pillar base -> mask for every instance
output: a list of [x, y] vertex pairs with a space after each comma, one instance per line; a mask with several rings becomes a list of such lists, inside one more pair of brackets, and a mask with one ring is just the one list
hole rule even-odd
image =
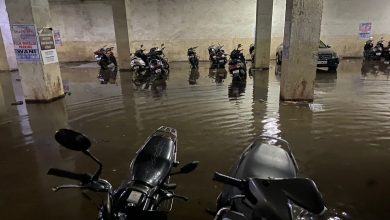
[[286, 102], [297, 103], [312, 103], [313, 101], [313, 99], [286, 99], [281, 96], [280, 97], [280, 101]]
[[52, 99], [42, 100], [43, 99], [39, 100], [35, 100], [27, 99], [25, 101], [26, 104], [35, 104], [50, 103], [65, 97], [66, 94], [61, 95], [56, 97], [50, 98]]

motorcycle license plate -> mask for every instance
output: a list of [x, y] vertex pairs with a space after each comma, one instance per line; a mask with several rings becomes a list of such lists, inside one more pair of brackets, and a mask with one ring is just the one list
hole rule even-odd
[[157, 69], [156, 71], [155, 69], [155, 73], [161, 73], [161, 69]]
[[127, 202], [134, 203], [138, 203], [142, 195], [142, 193], [136, 191], [132, 191], [127, 199]]
[[377, 56], [380, 56], [382, 54], [380, 53], [376, 53]]
[[384, 61], [384, 64], [390, 64], [390, 61]]
[[233, 74], [239, 74], [239, 70], [235, 70], [234, 69]]
[[220, 63], [223, 63], [225, 61], [223, 60], [219, 60]]
[[317, 64], [327, 64], [327, 61], [317, 61]]

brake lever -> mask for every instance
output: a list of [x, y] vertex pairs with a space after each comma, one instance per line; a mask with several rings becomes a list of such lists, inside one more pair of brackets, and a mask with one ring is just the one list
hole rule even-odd
[[85, 188], [85, 186], [80, 185], [68, 184], [66, 185], [62, 185], [54, 187], [52, 187], [52, 191], [56, 192], [63, 189], [69, 189], [78, 188], [82, 189], [80, 188]]

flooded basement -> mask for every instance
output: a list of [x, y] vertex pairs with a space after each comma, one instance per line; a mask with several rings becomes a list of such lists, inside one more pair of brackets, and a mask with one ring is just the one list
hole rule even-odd
[[[172, 63], [168, 81], [159, 81], [152, 85], [133, 84], [130, 71], [108, 75], [102, 84], [97, 78], [99, 70], [94, 63], [61, 65], [63, 79], [69, 87], [69, 94], [63, 99], [47, 104], [10, 105], [23, 99], [17, 72], [0, 72], [1, 87], [4, 100], [0, 102], [0, 127], [1, 147], [0, 218], [9, 220], [22, 219], [40, 220], [45, 219], [96, 219], [97, 207], [77, 190], [52, 192], [50, 187], [70, 181], [46, 175], [48, 169], [54, 167], [81, 172], [93, 173], [96, 165], [82, 154], [59, 147], [53, 136], [57, 129], [67, 127], [85, 133], [94, 142], [91, 151], [105, 164], [102, 176], [117, 187], [126, 176], [129, 164], [138, 149], [149, 135], [162, 124], [178, 129], [178, 160], [184, 163], [194, 160], [201, 161], [196, 172], [173, 177], [178, 186], [176, 193], [191, 198], [187, 203], [176, 199], [169, 220], [213, 219], [205, 212], [205, 208], [215, 208], [215, 200], [222, 186], [211, 180], [214, 171], [226, 172], [241, 153], [256, 136], [261, 134], [284, 138], [291, 143], [300, 169], [300, 174], [313, 179], [323, 194], [332, 219], [388, 219], [390, 214], [390, 95], [389, 68], [378, 64], [362, 64], [362, 60], [342, 60], [337, 74], [319, 70], [317, 74], [314, 103], [308, 105], [279, 102], [280, 67], [273, 65], [269, 71], [256, 73], [255, 77], [248, 77], [245, 83], [233, 83], [226, 71], [208, 69], [209, 63], [201, 63], [199, 71], [191, 72], [188, 63]], [[88, 193], [93, 200], [99, 200], [98, 196]]]

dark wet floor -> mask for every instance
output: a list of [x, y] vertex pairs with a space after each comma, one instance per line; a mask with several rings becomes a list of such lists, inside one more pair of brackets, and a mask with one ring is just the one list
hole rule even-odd
[[264, 134], [285, 138], [293, 145], [293, 151], [300, 167], [301, 175], [313, 178], [322, 192], [334, 219], [389, 219], [390, 211], [390, 93], [389, 70], [384, 66], [373, 64], [362, 66], [362, 60], [343, 60], [337, 73], [318, 71], [315, 89], [315, 102], [310, 105], [302, 105], [279, 103], [279, 79], [278, 68], [272, 67], [269, 72], [258, 73], [254, 78], [248, 78], [245, 84], [232, 84], [231, 76], [223, 77], [227, 73], [209, 71], [207, 63], [201, 63], [199, 73], [190, 71], [187, 63], [172, 63], [169, 79], [145, 88], [141, 85], [137, 88], [132, 84], [130, 72], [123, 72], [106, 77], [107, 84], [102, 84], [97, 80], [98, 69], [92, 64], [68, 64], [61, 67], [63, 78], [69, 86], [70, 95], [61, 100], [48, 104], [10, 105], [22, 99], [17, 73], [0, 73], [4, 99], [0, 103], [0, 132], [1, 144], [0, 219], [31, 219], [35, 220], [50, 219], [96, 219], [97, 212], [93, 203], [83, 197], [78, 190], [53, 193], [50, 188], [67, 180], [45, 175], [48, 169], [54, 167], [72, 170], [94, 172], [95, 164], [81, 154], [60, 148], [53, 138], [54, 133], [58, 128], [69, 127], [83, 132], [93, 140], [92, 152], [105, 164], [103, 176], [117, 186], [126, 175], [129, 163], [147, 136], [162, 124], [178, 129], [178, 158], [182, 163], [194, 160], [200, 160], [199, 170], [191, 174], [173, 177], [178, 185], [177, 193], [191, 197], [189, 202], [175, 201], [173, 211], [168, 218], [173, 220], [212, 219], [204, 210], [213, 207], [221, 186], [210, 180], [214, 171], [226, 172], [242, 151], [256, 135]]

